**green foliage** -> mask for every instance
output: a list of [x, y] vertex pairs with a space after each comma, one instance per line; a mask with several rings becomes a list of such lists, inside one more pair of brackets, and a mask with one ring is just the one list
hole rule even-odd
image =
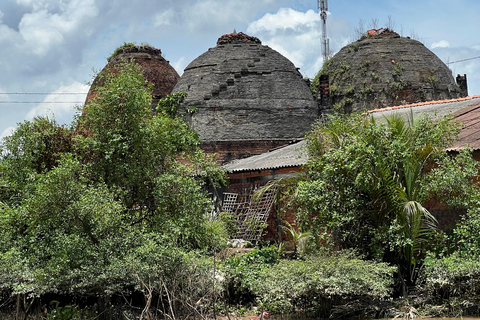
[[400, 77], [402, 74], [404, 69], [403, 65], [399, 62], [396, 62], [394, 65], [392, 72], [392, 76], [395, 78]]
[[338, 87], [334, 85], [333, 85], [329, 87], [329, 92], [330, 96], [334, 97], [335, 96], [337, 95], [338, 91]]
[[[39, 119], [21, 124], [13, 136], [4, 140], [0, 162], [0, 287], [30, 298], [53, 294], [106, 299], [116, 294], [127, 295], [134, 291], [151, 297], [170, 297], [170, 305], [162, 310], [164, 314], [195, 308], [196, 302], [203, 297], [208, 302], [213, 279], [210, 274], [211, 265], [208, 259], [199, 258], [195, 249], [208, 250], [225, 244], [226, 233], [222, 223], [208, 221], [206, 213], [211, 211], [207, 195], [203, 189], [204, 181], [221, 182], [224, 176], [216, 165], [200, 151], [198, 137], [181, 118], [152, 113], [150, 91], [138, 66], [125, 61], [114, 71], [101, 74], [104, 85], [95, 89], [99, 96], [86, 105], [74, 132], [57, 126], [53, 120]], [[49, 315], [56, 319], [73, 317], [74, 309], [58, 306]], [[180, 101], [173, 98], [172, 109]]]
[[46, 172], [57, 166], [62, 154], [71, 151], [73, 147], [73, 143], [72, 138], [73, 134], [70, 129], [58, 126], [55, 121], [47, 118], [35, 118], [31, 121], [26, 121], [18, 126], [13, 135], [5, 137], [0, 146], [0, 154], [2, 154], [2, 160], [0, 166], [0, 201], [10, 206], [16, 206], [25, 194], [27, 185], [35, 180], [38, 175]]
[[[174, 119], [177, 115], [178, 108], [188, 95], [184, 92], [180, 92], [180, 93], [169, 95], [163, 98], [158, 102], [157, 111], [166, 116]], [[195, 107], [191, 107], [193, 108], [188, 109], [187, 113], [194, 113], [197, 111]]]
[[[122, 45], [115, 49], [113, 53], [107, 58], [107, 61], [109, 61], [125, 49], [130, 48], [134, 48], [138, 46], [136, 45], [138, 44], [129, 42], [130, 43], [124, 42]], [[148, 47], [153, 48], [147, 43], [143, 43], [138, 47]]]
[[[395, 81], [389, 84], [389, 87], [392, 92], [392, 95], [397, 95], [398, 91], [400, 91], [404, 89], [407, 85], [406, 81], [405, 80], [401, 80], [399, 81]], [[395, 98], [398, 99], [398, 98], [399, 97]]]
[[333, 109], [334, 113], [339, 114], [343, 114], [348, 113], [348, 112], [347, 108], [352, 105], [355, 101], [351, 98], [343, 98], [338, 102], [333, 105]]
[[448, 251], [444, 249], [443, 253], [447, 255], [454, 252], [457, 257], [462, 257], [466, 259], [478, 259], [480, 255], [480, 207], [477, 199], [472, 199], [472, 201], [467, 201], [467, 206], [468, 210], [466, 214], [462, 216], [461, 220], [452, 231], [445, 243], [449, 246]]
[[360, 43], [356, 42], [352, 45], [354, 51], [357, 52], [359, 49], [359, 44]]
[[283, 260], [276, 264], [260, 270], [251, 284], [252, 290], [267, 310], [280, 313], [292, 313], [300, 309], [317, 317], [328, 318], [335, 306], [347, 304], [359, 298], [373, 303], [389, 296], [393, 282], [392, 276], [396, 268], [380, 263], [361, 260], [349, 251], [330, 255], [323, 255], [308, 257], [304, 260]]
[[455, 253], [447, 257], [437, 258], [429, 257], [425, 263], [425, 283], [421, 292], [422, 296], [426, 297], [422, 307], [428, 311], [432, 316], [459, 316], [474, 315], [478, 314], [478, 304], [479, 302], [478, 291], [480, 287], [480, 263], [477, 257], [468, 257]]
[[243, 303], [248, 302], [253, 302], [255, 296], [252, 290], [252, 284], [258, 276], [258, 273], [263, 269], [275, 264], [279, 261], [278, 247], [273, 246], [261, 248], [261, 249], [255, 248], [245, 255], [227, 258], [222, 267], [222, 269], [225, 275], [224, 288], [228, 296], [231, 301], [239, 301]]
[[324, 61], [324, 62], [321, 70], [316, 74], [311, 83], [310, 88], [311, 90], [314, 94], [317, 93], [318, 88], [320, 83], [319, 82], [320, 76], [321, 76], [328, 73], [327, 72], [329, 68], [332, 63], [332, 60], [330, 59], [326, 61]]
[[300, 250], [300, 254], [304, 252], [306, 247], [306, 243], [311, 237], [311, 233], [309, 232], [305, 232], [297, 231], [288, 221], [284, 221], [285, 225], [287, 226], [282, 226], [283, 229], [293, 242], [294, 246], [294, 252], [295, 256], [297, 254], [297, 250]]
[[234, 239], [239, 229], [236, 217], [234, 214], [232, 214], [225, 212], [221, 212], [218, 218], [218, 219], [223, 225], [228, 236], [226, 237], [229, 239]]
[[79, 314], [79, 313], [76, 306], [72, 306], [70, 305], [62, 307], [59, 306], [59, 302], [57, 301], [53, 301], [49, 304], [51, 305], [55, 305], [55, 307], [52, 311], [47, 314], [47, 320], [51, 320], [55, 319], [62, 320], [69, 320], [76, 319], [76, 318]]
[[362, 76], [365, 77], [367, 75], [368, 67], [370, 66], [371, 62], [371, 61], [367, 59], [368, 60], [364, 60], [360, 66], [360, 71]]
[[345, 60], [343, 60], [340, 65], [340, 70], [342, 73], [346, 73], [350, 71], [351, 70], [351, 66], [347, 64]]
[[433, 85], [435, 85], [438, 81], [437, 77], [433, 76], [429, 76], [427, 79], [427, 81]]
[[[441, 199], [442, 203], [452, 204], [471, 197], [473, 193], [478, 194], [478, 187], [472, 184], [472, 178], [478, 171], [476, 162], [467, 155], [451, 159], [443, 150], [453, 142], [459, 126], [445, 118], [437, 122], [426, 119], [414, 122], [398, 117], [389, 118], [379, 124], [371, 118], [357, 114], [341, 116], [334, 116], [325, 124], [321, 124], [308, 136], [311, 158], [307, 171], [310, 179], [299, 183], [298, 200], [303, 205], [299, 218], [300, 226], [307, 229], [312, 228], [313, 235], [318, 237], [326, 230], [330, 230], [338, 245], [345, 248], [354, 248], [371, 257], [398, 264], [404, 280], [408, 286], [415, 284], [428, 244], [429, 236], [436, 221], [423, 205], [427, 199]], [[470, 170], [458, 176], [458, 171], [465, 166]], [[465, 191], [470, 194], [457, 196], [457, 191]], [[434, 162], [435, 168], [430, 170]]]
[[[124, 63], [122, 73], [106, 73], [102, 75], [105, 84], [97, 90], [99, 96], [86, 106], [84, 114], [80, 119], [79, 126], [86, 131], [85, 136], [77, 138], [80, 155], [88, 165], [91, 180], [104, 182], [107, 186], [117, 189], [122, 202], [132, 217], [132, 224], [143, 224], [153, 230], [171, 230], [173, 238], [184, 244], [191, 240], [195, 246], [200, 245], [200, 238], [206, 239], [202, 230], [205, 226], [203, 215], [207, 201], [201, 189], [201, 181], [193, 178], [194, 172], [202, 170], [210, 174], [214, 181], [221, 179], [218, 168], [213, 168], [211, 160], [207, 159], [199, 149], [198, 137], [181, 118], [175, 117], [173, 113], [184, 98], [186, 94], [179, 94], [165, 98], [159, 103], [161, 113], [154, 115], [151, 111], [151, 95], [149, 90], [145, 88], [146, 82], [139, 67], [131, 63]], [[180, 165], [177, 160], [178, 156], [183, 154], [189, 165]]]

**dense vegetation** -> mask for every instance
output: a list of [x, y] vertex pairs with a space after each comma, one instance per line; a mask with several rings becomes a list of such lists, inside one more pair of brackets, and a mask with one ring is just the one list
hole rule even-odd
[[71, 128], [60, 127], [52, 120], [41, 118], [20, 124], [14, 134], [3, 141], [0, 168], [0, 290], [3, 305], [8, 305], [9, 296], [18, 298], [15, 308], [27, 310], [30, 304], [40, 307], [54, 297], [98, 306], [96, 311], [105, 312], [114, 301], [133, 292], [142, 293], [145, 298], [145, 314], [152, 300], [168, 293], [171, 310], [183, 312], [182, 306], [192, 301], [183, 297], [185, 290], [192, 290], [187, 296], [198, 301], [208, 283], [209, 261], [196, 254], [197, 250], [213, 250], [222, 245], [225, 234], [219, 223], [207, 220], [205, 213], [209, 210], [209, 200], [202, 188], [204, 182], [218, 183], [223, 177], [209, 159], [200, 151], [198, 137], [181, 118], [171, 117], [165, 109], [178, 100], [172, 97], [163, 101], [162, 108], [152, 114], [151, 94], [139, 68], [133, 64], [125, 62], [115, 73], [100, 74], [105, 85], [97, 88], [98, 96], [86, 106]]
[[[355, 114], [333, 116], [325, 123], [320, 124], [308, 136], [311, 159], [307, 169], [308, 178], [298, 183], [297, 195], [299, 222], [303, 229], [310, 229], [318, 241], [329, 242], [337, 248], [353, 249], [371, 259], [388, 263], [398, 268], [394, 293], [404, 297], [426, 284], [429, 288], [440, 283], [455, 287], [459, 278], [471, 276], [459, 267], [456, 276], [447, 270], [453, 261], [459, 262], [459, 255], [468, 266], [471, 258], [478, 259], [478, 214], [479, 186], [474, 182], [478, 172], [478, 164], [467, 150], [454, 154], [445, 152], [457, 135], [460, 125], [448, 119], [433, 121], [426, 118], [410, 120], [395, 116], [377, 121], [369, 116]], [[450, 226], [451, 233], [447, 236], [438, 227], [437, 219], [429, 212], [437, 207], [450, 214], [468, 211], [458, 226]], [[440, 270], [446, 279], [441, 283], [432, 279], [440, 275], [433, 270]], [[440, 261], [435, 257], [444, 257]]]
[[399, 281], [403, 294], [407, 295], [407, 289], [415, 286], [426, 252], [432, 250], [433, 238], [438, 222], [425, 206], [428, 200], [434, 201], [451, 210], [459, 210], [473, 201], [480, 189], [472, 180], [478, 173], [477, 163], [466, 150], [453, 157], [444, 151], [454, 140], [459, 126], [445, 118], [435, 123], [426, 118], [409, 121], [399, 116], [393, 116], [380, 123], [367, 116], [357, 115], [332, 117], [326, 124], [321, 124], [308, 137], [312, 157], [308, 167], [309, 179], [299, 183], [298, 199], [302, 206], [300, 221], [304, 228], [312, 228], [317, 236], [322, 235], [342, 248], [353, 248], [370, 258], [391, 263], [399, 267]]
[[[176, 112], [185, 94], [165, 97], [153, 113], [150, 89], [137, 66], [125, 61], [115, 72], [101, 74], [103, 86], [95, 89], [99, 95], [82, 109], [70, 128], [58, 126], [52, 119], [40, 118], [20, 124], [13, 135], [2, 140], [0, 161], [0, 318], [59, 319], [173, 319], [214, 317], [218, 314], [243, 315], [249, 308], [277, 313], [302, 312], [315, 317], [367, 316], [372, 317], [403, 316], [420, 314], [451, 315], [478, 313], [480, 262], [480, 192], [474, 179], [478, 174], [478, 166], [467, 150], [454, 155], [444, 152], [458, 134], [458, 125], [447, 119], [442, 120], [389, 118], [378, 122], [366, 115], [333, 115], [307, 135], [310, 157], [305, 176], [278, 181], [277, 208], [279, 213], [289, 205], [296, 214], [296, 226], [285, 222], [284, 233], [292, 238], [295, 250], [287, 256], [281, 244], [255, 248], [246, 254], [219, 259], [219, 252], [225, 247], [234, 218], [221, 214], [221, 219], [210, 220], [211, 204], [205, 184], [218, 185], [225, 182], [221, 170], [200, 150], [198, 137]], [[450, 212], [466, 212], [456, 226], [451, 226], [448, 234], [440, 230], [431, 209], [439, 206]]]

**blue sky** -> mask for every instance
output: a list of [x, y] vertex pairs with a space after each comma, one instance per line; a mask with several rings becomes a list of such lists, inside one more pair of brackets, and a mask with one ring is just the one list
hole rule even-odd
[[[320, 43], [321, 27], [316, 0], [71, 0], [1, 0], [0, 5], [0, 115], [0, 137], [8, 134], [16, 127], [16, 123], [41, 115], [53, 116], [61, 125], [70, 123], [74, 114], [74, 104], [83, 101], [94, 72], [104, 67], [107, 57], [123, 42], [147, 43], [162, 50], [164, 55], [181, 75], [187, 64], [214, 45], [218, 37], [235, 29], [260, 38], [263, 42], [289, 58], [305, 76], [313, 77], [322, 65]], [[381, 0], [329, 0], [328, 35], [333, 53], [353, 40], [361, 19], [368, 30], [375, 18], [379, 27], [385, 26], [390, 16], [396, 26], [395, 30], [405, 36], [415, 36], [447, 63], [480, 56], [479, 16], [480, 0]], [[467, 74], [470, 95], [480, 94], [480, 58], [450, 65], [454, 74]], [[28, 95], [24, 93], [51, 93], [43, 95]], [[63, 96], [57, 93], [76, 93]]]

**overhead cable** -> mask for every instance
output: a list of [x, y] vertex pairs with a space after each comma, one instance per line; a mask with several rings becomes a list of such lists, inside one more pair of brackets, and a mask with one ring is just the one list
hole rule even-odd
[[478, 57], [469, 58], [465, 59], [452, 62], [448, 62], [446, 63], [447, 65], [461, 62], [472, 60], [476, 59], [480, 59], [480, 56], [476, 56]]
[[75, 93], [53, 93], [39, 92], [35, 93], [29, 92], [11, 92], [3, 93], [5, 92], [0, 92], [0, 95], [80, 95], [87, 94], [87, 92]]

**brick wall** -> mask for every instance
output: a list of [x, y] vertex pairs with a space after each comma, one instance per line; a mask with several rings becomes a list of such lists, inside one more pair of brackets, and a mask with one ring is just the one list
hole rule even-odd
[[202, 143], [201, 149], [208, 153], [216, 153], [215, 161], [220, 164], [224, 164], [232, 160], [246, 158], [253, 155], [258, 155], [283, 146], [290, 144], [293, 140], [247, 140], [245, 141], [226, 141], [208, 142]]

